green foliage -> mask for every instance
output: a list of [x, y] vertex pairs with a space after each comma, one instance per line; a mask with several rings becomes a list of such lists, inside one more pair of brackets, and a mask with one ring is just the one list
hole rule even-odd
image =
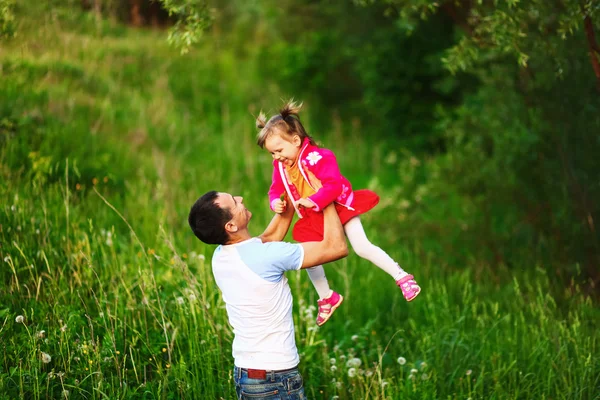
[[176, 19], [175, 25], [171, 28], [168, 37], [169, 43], [179, 49], [182, 55], [188, 53], [191, 48], [199, 42], [203, 34], [204, 30], [210, 26], [212, 18], [212, 12], [206, 0], [159, 0], [164, 8], [168, 11], [169, 15]]
[[15, 4], [15, 0], [0, 0], [0, 39], [10, 38], [16, 35], [15, 22], [14, 11], [13, 11]]

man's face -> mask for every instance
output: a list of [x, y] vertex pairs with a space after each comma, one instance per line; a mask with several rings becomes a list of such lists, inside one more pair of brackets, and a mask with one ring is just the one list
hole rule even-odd
[[226, 224], [226, 229], [236, 232], [240, 229], [246, 228], [253, 214], [246, 208], [243, 202], [243, 198], [240, 196], [233, 196], [228, 193], [219, 193], [219, 194], [215, 202], [220, 207], [229, 210], [232, 215], [232, 219]]
[[273, 158], [281, 162], [288, 167], [293, 165], [296, 161], [300, 149], [301, 141], [298, 135], [292, 136], [291, 141], [278, 132], [273, 132], [265, 141], [265, 149], [270, 152]]

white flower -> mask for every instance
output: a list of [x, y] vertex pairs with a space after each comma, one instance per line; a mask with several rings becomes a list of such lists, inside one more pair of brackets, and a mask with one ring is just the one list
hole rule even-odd
[[335, 365], [337, 361], [335, 358], [330, 358], [330, 364]]
[[342, 386], [342, 382], [336, 382], [336, 386], [339, 390]]
[[63, 396], [64, 398], [68, 398], [70, 394], [69, 390], [64, 389], [63, 392]]
[[45, 332], [46, 334], [45, 330], [41, 330], [37, 332], [36, 335], [39, 338], [44, 338], [45, 336]]
[[4, 262], [8, 263], [10, 259], [7, 255], [5, 258], [4, 256]]
[[398, 357], [397, 362], [401, 365], [405, 365], [406, 363], [406, 359], [403, 357]]
[[306, 159], [309, 163], [310, 165], [314, 165], [317, 164], [320, 159], [322, 159], [322, 156], [316, 151], [312, 151], [314, 152], [309, 153]]
[[198, 257], [200, 260], [205, 260], [205, 255], [203, 254], [199, 254]]
[[413, 368], [414, 369], [411, 369], [410, 373], [413, 374], [419, 373], [418, 372], [418, 370]]
[[427, 367], [427, 363], [425, 362], [421, 362], [420, 367], [421, 369], [425, 369]]
[[472, 369], [471, 371], [470, 369], [466, 371], [466, 375], [468, 376], [471, 375], [472, 371]]
[[42, 362], [46, 364], [50, 363], [52, 358], [51, 357], [48, 353], [42, 352], [41, 355]]
[[195, 302], [197, 298], [196, 297], [194, 294], [190, 294], [188, 297], [190, 302]]
[[331, 371], [334, 372], [336, 372], [337, 371], [337, 367], [334, 365], [331, 366]]
[[22, 315], [18, 315], [15, 319], [15, 322], [18, 323], [24, 323], [24, 317]]
[[360, 338], [359, 337], [358, 335], [354, 335], [350, 338], [354, 341], [356, 341]]
[[346, 358], [346, 356], [342, 354], [341, 356], [340, 354], [340, 358], [343, 362]]
[[362, 363], [362, 361], [358, 358], [352, 358], [348, 360], [346, 364], [346, 367], [360, 367]]
[[40, 230], [38, 229], [37, 228], [35, 232], [37, 232], [35, 233], [39, 235], [40, 234]]
[[356, 369], [354, 368], [350, 368], [348, 371], [348, 376], [352, 378], [352, 377], [356, 376]]
[[365, 375], [368, 377], [370, 377], [374, 374], [373, 373], [371, 370], [367, 370], [369, 371], [366, 371]]
[[421, 379], [423, 380], [427, 380], [429, 378], [428, 374], [422, 374]]
[[384, 380], [383, 382], [382, 380], [382, 388], [384, 388], [389, 384], [388, 382]]
[[67, 329], [67, 325], [65, 325], [67, 324], [63, 325], [60, 329], [61, 332], [66, 332]]
[[184, 304], [184, 298], [180, 296], [176, 298], [176, 300], [177, 304], [182, 305]]

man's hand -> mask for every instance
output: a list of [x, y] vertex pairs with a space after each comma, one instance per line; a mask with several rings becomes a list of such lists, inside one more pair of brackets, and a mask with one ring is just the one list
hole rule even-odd
[[315, 203], [313, 203], [310, 199], [306, 198], [302, 198], [296, 202], [297, 207], [298, 206], [302, 206], [306, 208], [311, 208], [315, 207]]

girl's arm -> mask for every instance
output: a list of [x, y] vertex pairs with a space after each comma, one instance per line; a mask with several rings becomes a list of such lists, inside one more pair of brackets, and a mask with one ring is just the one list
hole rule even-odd
[[273, 161], [273, 166], [272, 183], [268, 192], [270, 209], [274, 211], [273, 205], [273, 201], [279, 199], [281, 195], [285, 192], [285, 188], [280, 174], [277, 165], [277, 161]]
[[327, 149], [319, 149], [312, 158], [314, 165], [310, 167], [312, 172], [321, 183], [322, 187], [313, 195], [308, 198], [316, 205], [313, 211], [321, 211], [328, 205], [334, 202], [336, 198], [340, 196], [342, 192], [342, 176], [335, 156], [333, 152]]

